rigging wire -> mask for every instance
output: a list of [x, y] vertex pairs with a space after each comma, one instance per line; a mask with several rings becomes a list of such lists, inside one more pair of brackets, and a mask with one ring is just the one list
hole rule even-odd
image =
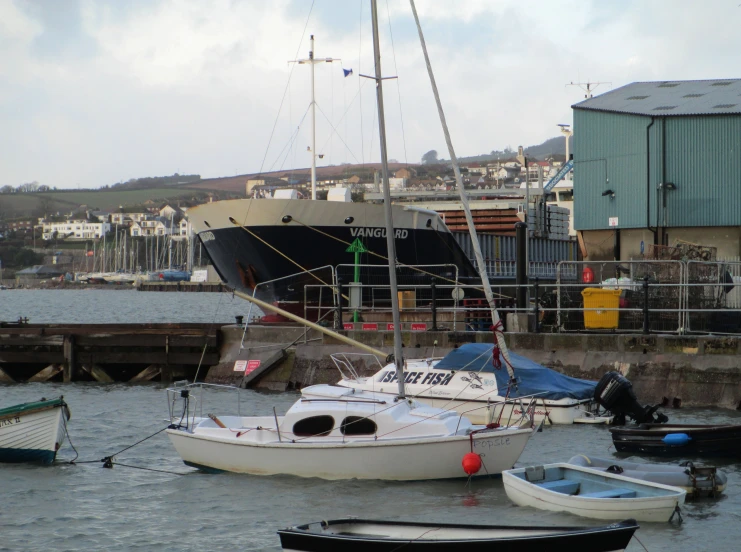
[[[363, 168], [365, 168], [364, 147], [363, 115], [362, 93], [362, 86], [360, 82], [360, 77], [358, 77], [358, 93], [360, 96], [360, 126], [361, 148], [361, 157]], [[364, 1], [359, 2], [360, 9], [359, 26], [359, 31], [358, 33], [359, 37], [358, 60], [358, 75], [362, 74], [361, 73], [362, 35], [362, 18]]]
[[333, 131], [330, 136], [337, 134], [338, 139], [342, 142], [345, 147], [350, 153], [357, 163], [359, 162], [356, 156], [352, 152], [347, 144], [337, 132], [337, 130], [318, 104], [315, 104], [321, 114], [322, 114], [329, 124]]
[[388, 0], [386, 0], [386, 5], [389, 28], [390, 39], [391, 43], [394, 66], [394, 72], [397, 76], [396, 81], [398, 100], [399, 104], [400, 118], [401, 125], [405, 164], [408, 165], [408, 161], [403, 118], [403, 113], [401, 101], [400, 88], [397, 64], [395, 54], [394, 42], [392, 29], [390, 12], [388, 4]]
[[[347, 129], [348, 120], [347, 116], [350, 109], [355, 102], [355, 100], [359, 98], [361, 88], [369, 81], [367, 80], [363, 80], [359, 87], [359, 88], [349, 105], [347, 105], [345, 110], [338, 122], [338, 126], [344, 119], [346, 128], [345, 136], [348, 136]], [[322, 145], [322, 149], [325, 148], [329, 140], [329, 139]], [[362, 109], [362, 103], [361, 105], [361, 111]], [[345, 156], [345, 160], [347, 159]]]
[[[268, 142], [260, 169], [258, 174], [262, 174], [265, 162], [280, 115], [287, 93], [288, 93], [290, 81], [296, 64], [291, 64], [291, 69], [290, 67], [288, 78], [276, 117]], [[302, 44], [314, 5], [314, 0], [312, 1], [303, 31], [294, 58], [297, 58]]]

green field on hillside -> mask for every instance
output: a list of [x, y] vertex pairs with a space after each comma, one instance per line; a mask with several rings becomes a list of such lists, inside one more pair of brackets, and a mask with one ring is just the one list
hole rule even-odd
[[177, 198], [191, 198], [198, 194], [199, 190], [191, 188], [168, 187], [164, 188], [129, 190], [118, 191], [114, 190], [80, 190], [65, 192], [24, 193], [0, 194], [0, 215], [6, 218], [15, 218], [39, 214], [43, 211], [49, 214], [58, 212], [62, 214], [68, 213], [81, 205], [87, 205], [88, 209], [105, 210], [112, 210], [122, 206], [139, 205], [150, 199], [160, 203]]

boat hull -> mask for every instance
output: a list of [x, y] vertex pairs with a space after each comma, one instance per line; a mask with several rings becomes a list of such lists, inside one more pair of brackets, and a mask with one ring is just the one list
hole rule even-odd
[[507, 496], [516, 504], [549, 511], [566, 512], [583, 517], [604, 520], [620, 520], [629, 516], [638, 521], [653, 522], [665, 522], [669, 520], [678, 506], [683, 505], [686, 494], [683, 490], [675, 487], [645, 482], [617, 475], [604, 473], [596, 470], [561, 463], [546, 465], [545, 468], [563, 468], [592, 479], [608, 481], [616, 487], [624, 486], [629, 489], [646, 488], [657, 494], [653, 496], [639, 496], [632, 498], [595, 498], [584, 495], [571, 495], [542, 488], [516, 475], [526, 469], [508, 470], [503, 473], [503, 480]]
[[463, 552], [541, 552], [549, 550], [581, 550], [593, 552], [617, 552], [625, 549], [638, 526], [633, 519], [603, 527], [525, 527], [419, 523], [347, 519], [300, 526], [278, 531], [283, 550], [297, 552], [326, 552], [350, 550], [372, 552], [390, 552], [398, 550], [417, 552], [451, 550]]
[[[65, 402], [58, 401], [48, 401], [48, 406], [43, 403], [31, 403], [3, 409], [0, 414], [0, 463], [22, 463], [26, 462], [46, 464], [53, 463], [64, 438], [63, 423], [63, 416], [67, 415]], [[35, 405], [39, 405], [34, 408], [27, 408]]]
[[[463, 456], [471, 451], [471, 438], [465, 435], [425, 439], [369, 440], [341, 443], [295, 443], [289, 442], [264, 444], [202, 436], [181, 430], [166, 430], [172, 443], [187, 465], [210, 471], [221, 471], [260, 475], [273, 475], [284, 474], [333, 480], [344, 479], [369, 479], [406, 481], [461, 478], [466, 476], [461, 464]], [[513, 466], [521, 454], [531, 434], [532, 429], [514, 429], [491, 432], [476, 433], [473, 437], [473, 452], [481, 454], [484, 467], [477, 475], [497, 474]]]
[[[376, 254], [365, 253], [360, 256], [360, 264], [387, 267], [386, 253], [387, 249], [382, 205], [299, 200], [262, 199], [221, 201], [197, 207], [189, 211], [189, 218], [222, 280], [232, 287], [243, 291], [255, 289], [255, 285], [309, 270], [354, 264], [354, 254], [345, 251], [354, 240], [360, 239], [367, 250]], [[460, 277], [474, 276], [476, 271], [437, 213], [406, 212], [403, 207], [394, 207], [394, 218], [397, 257], [400, 263], [411, 265], [450, 265], [450, 273], [444, 276], [454, 279], [456, 266]], [[304, 292], [295, 279], [258, 286], [257, 294], [261, 299], [283, 301], [304, 300]], [[303, 279], [304, 284], [332, 284], [332, 271], [327, 268]], [[368, 268], [361, 268], [361, 280], [367, 281]], [[350, 266], [344, 280], [353, 274]], [[290, 217], [289, 222], [283, 222], [283, 217]], [[378, 271], [373, 269], [372, 274], [378, 276]], [[429, 284], [429, 275], [423, 283]]]
[[[610, 428], [613, 443], [617, 451], [667, 457], [718, 457], [741, 458], [741, 425], [686, 425], [664, 424], [642, 424], [638, 426]], [[666, 434], [687, 434], [691, 439], [683, 444], [668, 444], [663, 441]]]

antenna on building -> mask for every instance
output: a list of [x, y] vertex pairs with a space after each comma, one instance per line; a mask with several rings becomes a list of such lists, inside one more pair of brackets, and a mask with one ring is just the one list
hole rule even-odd
[[571, 82], [565, 86], [578, 86], [584, 90], [586, 94], [585, 95], [585, 99], [589, 99], [593, 97], [592, 91], [600, 85], [605, 84], [612, 85], [612, 82], [595, 82], [577, 83]]

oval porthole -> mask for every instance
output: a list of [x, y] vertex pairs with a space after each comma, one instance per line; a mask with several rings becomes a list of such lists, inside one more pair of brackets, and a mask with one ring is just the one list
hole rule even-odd
[[347, 416], [342, 422], [340, 428], [341, 433], [346, 436], [359, 435], [374, 435], [377, 431], [377, 426], [375, 422], [369, 418], [356, 416]]
[[204, 220], [204, 224], [209, 228], [211, 228], [211, 226], [208, 222]]
[[281, 220], [282, 220], [283, 223], [290, 223], [292, 220], [292, 216], [288, 215], [284, 215]]
[[428, 219], [426, 223], [426, 227], [429, 228], [432, 226], [432, 219]]
[[239, 225], [239, 224], [232, 216], [228, 217], [229, 220], [232, 224], [240, 226]]
[[350, 224], [354, 221], [354, 217], [350, 216], [344, 219], [344, 223], [346, 224]]
[[305, 418], [296, 422], [293, 427], [293, 431], [294, 435], [302, 437], [319, 436], [326, 436], [330, 434], [334, 427], [335, 422], [333, 417], [328, 415], [319, 415]]

